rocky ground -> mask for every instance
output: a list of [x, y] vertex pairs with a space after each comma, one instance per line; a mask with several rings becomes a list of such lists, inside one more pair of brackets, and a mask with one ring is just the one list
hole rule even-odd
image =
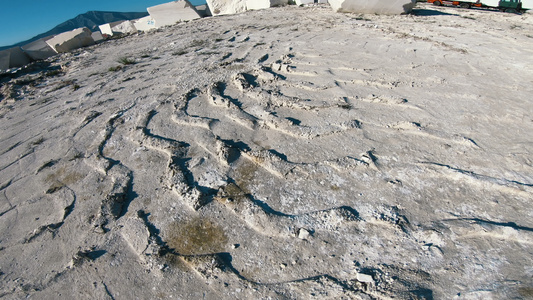
[[418, 4], [413, 14], [398, 16], [335, 14], [327, 7], [287, 7], [198, 20], [144, 34], [134, 35], [56, 57], [14, 74], [2, 76], [0, 115], [0, 297], [6, 299], [533, 299], [533, 141], [533, 14], [518, 15], [482, 10], [467, 10]]

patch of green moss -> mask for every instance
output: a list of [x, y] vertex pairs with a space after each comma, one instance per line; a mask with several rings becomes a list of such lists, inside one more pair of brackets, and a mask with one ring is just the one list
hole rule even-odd
[[533, 287], [520, 287], [518, 290], [520, 295], [526, 298], [527, 299], [533, 299]]
[[[236, 183], [245, 194], [250, 194], [250, 189], [259, 167], [256, 163], [250, 161], [244, 160], [235, 171], [235, 175], [234, 175]], [[257, 158], [257, 163], [261, 163], [261, 158]]]
[[166, 241], [168, 246], [173, 249], [178, 253], [182, 255], [192, 255], [216, 253], [225, 251], [225, 247], [228, 241], [228, 239], [222, 228], [207, 218], [199, 217], [185, 222], [176, 222], [170, 225], [167, 231], [168, 240]]

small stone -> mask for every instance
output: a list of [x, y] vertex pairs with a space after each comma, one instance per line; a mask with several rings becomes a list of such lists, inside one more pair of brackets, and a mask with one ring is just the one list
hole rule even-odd
[[374, 282], [374, 281], [371, 275], [361, 273], [357, 273], [356, 278], [359, 282], [369, 283], [373, 284]]
[[307, 230], [303, 228], [300, 228], [298, 232], [298, 238], [302, 239], [303, 240], [307, 239], [310, 235], [310, 232]]
[[281, 66], [283, 65], [277, 63], [273, 63], [271, 67], [272, 70], [275, 71], [279, 71], [281, 70]]

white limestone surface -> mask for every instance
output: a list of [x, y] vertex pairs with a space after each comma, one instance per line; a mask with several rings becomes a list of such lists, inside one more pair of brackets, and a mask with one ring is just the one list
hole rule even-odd
[[99, 28], [101, 32], [103, 35], [112, 36], [113, 34], [112, 30], [111, 23], [107, 23], [105, 24], [99, 25]]
[[522, 3], [522, 7], [523, 9], [532, 10], [533, 8], [533, 0], [523, 0], [521, 1]]
[[479, 2], [483, 3], [481, 4], [491, 7], [497, 7], [499, 6], [499, 2], [501, 1], [497, 0], [483, 0]]
[[282, 5], [286, 5], [288, 4], [288, 0], [247, 0], [246, 3], [247, 10], [265, 9], [268, 8]]
[[506, 14], [495, 11], [456, 8], [419, 3], [411, 15], [339, 14], [324, 6], [298, 7], [294, 5], [191, 21], [73, 51], [0, 78], [0, 299], [195, 299], [218, 300], [253, 299], [484, 299], [531, 299], [533, 283], [533, 126], [531, 92], [533, 14]]
[[111, 36], [136, 32], [138, 30], [135, 25], [133, 21], [125, 20], [121, 20], [123, 21], [118, 21], [105, 24], [99, 26], [101, 33], [106, 35]]
[[143, 31], [147, 31], [156, 28], [155, 23], [155, 21], [152, 16], [147, 16], [133, 21], [134, 25], [137, 30]]
[[113, 34], [124, 34], [133, 33], [137, 31], [137, 30], [132, 21], [127, 20], [123, 21], [120, 21], [113, 24], [112, 29]]
[[206, 0], [209, 8], [213, 16], [220, 15], [233, 14], [240, 13], [246, 11], [247, 7], [247, 0]]
[[416, 0], [329, 0], [330, 5], [335, 12], [344, 12], [365, 13], [388, 14], [398, 14], [407, 13], [411, 11], [416, 4]]
[[186, 0], [181, 0], [179, 1], [175, 1], [154, 6], [147, 8], [148, 12], [155, 22], [155, 26], [158, 27], [166, 26], [175, 24], [181, 21], [187, 21], [195, 19], [202, 18], [201, 17], [190, 2]]
[[46, 41], [47, 44], [58, 53], [68, 52], [72, 50], [92, 45], [95, 43], [92, 37], [92, 32], [88, 28], [85, 27], [66, 32], [58, 35]]

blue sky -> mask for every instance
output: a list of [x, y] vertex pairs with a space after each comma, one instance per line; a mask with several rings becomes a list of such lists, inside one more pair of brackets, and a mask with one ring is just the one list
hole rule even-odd
[[[87, 1], [47, 0], [0, 0], [0, 20], [2, 20], [3, 25], [0, 31], [0, 46], [5, 46], [14, 44], [28, 39], [47, 31], [64, 22], [88, 11], [106, 11], [129, 12], [145, 12], [147, 7], [169, 2], [171, 0], [91, 0]], [[190, 0], [194, 5], [205, 4], [205, 0]]]

